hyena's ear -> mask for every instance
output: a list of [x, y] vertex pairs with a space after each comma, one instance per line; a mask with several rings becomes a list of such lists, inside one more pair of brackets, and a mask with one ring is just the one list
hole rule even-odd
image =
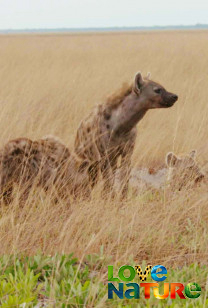
[[189, 155], [192, 159], [196, 159], [197, 151], [198, 150], [192, 150], [189, 154]]
[[139, 95], [141, 91], [142, 86], [144, 85], [144, 81], [141, 73], [139, 72], [138, 72], [135, 77], [133, 88], [133, 89], [135, 92], [135, 93]]
[[170, 153], [167, 153], [165, 161], [166, 161], [166, 165], [169, 167], [171, 167], [175, 166], [175, 165], [178, 160], [177, 156], [172, 152], [168, 152]]
[[152, 73], [148, 72], [146, 77], [145, 78], [146, 80], [150, 80], [151, 76], [151, 74]]

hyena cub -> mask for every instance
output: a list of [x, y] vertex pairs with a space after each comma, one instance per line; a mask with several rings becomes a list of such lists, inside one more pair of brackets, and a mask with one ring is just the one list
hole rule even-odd
[[165, 159], [166, 167], [161, 168], [156, 171], [152, 168], [150, 169], [146, 168], [142, 168], [138, 169], [134, 168], [131, 173], [130, 184], [134, 192], [138, 193], [144, 190], [155, 189], [157, 190], [165, 187], [169, 187], [173, 191], [179, 191], [185, 188], [193, 188], [198, 183], [202, 181], [205, 176], [199, 165], [196, 160], [196, 151], [194, 150], [188, 154], [184, 154], [177, 157], [173, 152], [168, 152]]
[[89, 195], [88, 186], [88, 177], [86, 169], [88, 163], [85, 161], [80, 161], [75, 155], [70, 153], [69, 149], [60, 141], [56, 138], [52, 136], [49, 136], [36, 141], [25, 138], [21, 138], [9, 141], [0, 151], [0, 191], [5, 203], [9, 204], [12, 200], [12, 197], [14, 186], [17, 185], [20, 193], [20, 198], [23, 202], [26, 200], [31, 189], [34, 185], [42, 188], [46, 191], [52, 189], [53, 191], [54, 198], [59, 198], [66, 199], [83, 195]]
[[181, 189], [185, 187], [187, 188], [191, 188], [193, 187], [204, 179], [205, 175], [199, 166], [199, 165], [196, 160], [196, 150], [192, 150], [189, 154], [177, 156], [172, 152], [168, 153], [166, 156], [166, 164], [168, 168], [167, 180], [170, 184], [172, 189], [179, 190], [183, 190]]

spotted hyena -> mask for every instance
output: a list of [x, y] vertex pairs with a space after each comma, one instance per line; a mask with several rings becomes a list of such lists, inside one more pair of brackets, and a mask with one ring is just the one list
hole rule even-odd
[[[137, 123], [141, 120], [149, 109], [164, 108], [170, 108], [178, 99], [177, 95], [166, 91], [164, 87], [148, 78], [143, 79], [141, 73], [137, 73], [133, 85], [125, 87], [118, 93], [108, 98], [105, 103], [97, 106], [81, 123], [78, 129], [75, 141], [75, 150], [77, 154], [81, 159], [90, 161], [89, 174], [92, 188], [97, 181], [100, 170], [104, 179], [104, 191], [109, 191], [113, 186], [116, 171], [119, 166], [121, 171], [122, 185], [121, 194], [124, 198], [127, 192], [130, 172], [131, 158], [135, 144], [137, 132], [136, 127]], [[118, 164], [120, 156], [120, 167]]]
[[56, 197], [67, 199], [70, 195], [76, 197], [82, 194], [89, 194], [88, 175], [86, 171], [86, 161], [82, 161], [69, 151], [69, 149], [58, 139], [52, 136], [49, 136], [36, 141], [33, 141], [27, 138], [21, 138], [9, 141], [0, 151], [0, 190], [4, 200], [7, 203], [11, 203], [13, 190], [15, 185], [18, 185], [22, 200], [27, 199], [29, 192], [34, 185], [41, 187], [46, 191], [53, 189], [55, 193]]
[[[169, 187], [172, 191], [179, 191], [184, 188], [188, 189], [194, 187], [205, 178], [205, 174], [199, 165], [196, 159], [196, 150], [192, 150], [191, 152], [187, 154], [177, 155], [172, 152], [167, 153], [165, 160], [166, 166], [155, 171], [154, 168], [133, 168], [130, 177], [130, 186], [132, 187], [133, 191], [138, 193], [144, 190], [152, 189], [160, 189], [165, 187]], [[117, 187], [118, 190], [118, 184]]]

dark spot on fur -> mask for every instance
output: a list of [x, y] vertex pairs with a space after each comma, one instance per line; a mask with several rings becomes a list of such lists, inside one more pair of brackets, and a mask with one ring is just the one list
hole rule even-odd
[[89, 152], [90, 156], [93, 156], [94, 150], [93, 152], [93, 147], [89, 147]]
[[111, 109], [112, 108], [108, 107], [104, 109], [106, 110], [103, 111], [103, 115], [105, 120], [109, 120], [111, 117], [111, 112], [112, 114]]
[[81, 164], [79, 167], [79, 172], [84, 172], [85, 170], [89, 165], [88, 161], [85, 161], [82, 163]]
[[36, 164], [33, 160], [32, 162], [32, 165], [35, 169], [36, 165]]
[[102, 153], [104, 150], [104, 149], [103, 145], [100, 145], [100, 149]]
[[110, 127], [109, 123], [108, 125], [107, 123], [106, 128], [109, 129]]
[[104, 116], [105, 120], [109, 120], [111, 118], [111, 114], [107, 113], [105, 113]]
[[12, 155], [18, 155], [23, 153], [22, 150], [21, 150], [18, 148], [16, 149], [12, 152]]

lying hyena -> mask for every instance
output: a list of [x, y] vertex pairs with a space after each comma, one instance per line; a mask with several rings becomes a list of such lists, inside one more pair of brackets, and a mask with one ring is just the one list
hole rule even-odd
[[[152, 188], [157, 189], [168, 187], [172, 190], [179, 191], [185, 188], [193, 188], [198, 183], [203, 180], [205, 176], [199, 165], [196, 160], [196, 151], [194, 150], [187, 154], [176, 156], [173, 152], [167, 153], [165, 161], [166, 167], [160, 169], [156, 171], [152, 169], [144, 168], [137, 169], [133, 167], [130, 177], [130, 185], [134, 192], [140, 193], [143, 190], [147, 190]], [[117, 187], [118, 190], [118, 184]]]
[[181, 190], [186, 187], [187, 188], [191, 188], [204, 179], [205, 175], [196, 160], [196, 150], [192, 150], [189, 154], [178, 156], [171, 152], [166, 155], [166, 162], [168, 169], [168, 171], [167, 182], [170, 183], [171, 188], [177, 190]]
[[144, 116], [149, 109], [162, 108], [170, 108], [178, 99], [177, 95], [166, 91], [164, 87], [157, 83], [146, 78], [144, 80], [139, 72], [135, 77], [133, 86], [124, 89], [117, 94], [109, 98], [106, 103], [97, 106], [81, 123], [78, 129], [75, 142], [75, 150], [77, 154], [81, 159], [90, 161], [89, 174], [92, 188], [97, 181], [99, 171], [101, 171], [104, 181], [104, 187], [105, 191], [111, 190], [113, 186], [116, 171], [118, 167], [118, 158], [121, 157], [120, 165], [122, 184], [121, 194], [124, 198], [127, 192], [129, 179], [131, 159], [136, 139], [136, 125]]
[[76, 197], [82, 194], [89, 195], [89, 181], [86, 169], [87, 161], [80, 161], [75, 155], [71, 154], [68, 148], [56, 138], [51, 136], [49, 136], [42, 139], [35, 141], [25, 138], [21, 138], [9, 141], [0, 151], [0, 191], [6, 204], [12, 202], [12, 194], [15, 185], [18, 185], [21, 197], [21, 200], [26, 200], [31, 189], [34, 185], [41, 187], [46, 191], [52, 188], [55, 194], [55, 199], [60, 198], [67, 199], [71, 197], [71, 196]]

